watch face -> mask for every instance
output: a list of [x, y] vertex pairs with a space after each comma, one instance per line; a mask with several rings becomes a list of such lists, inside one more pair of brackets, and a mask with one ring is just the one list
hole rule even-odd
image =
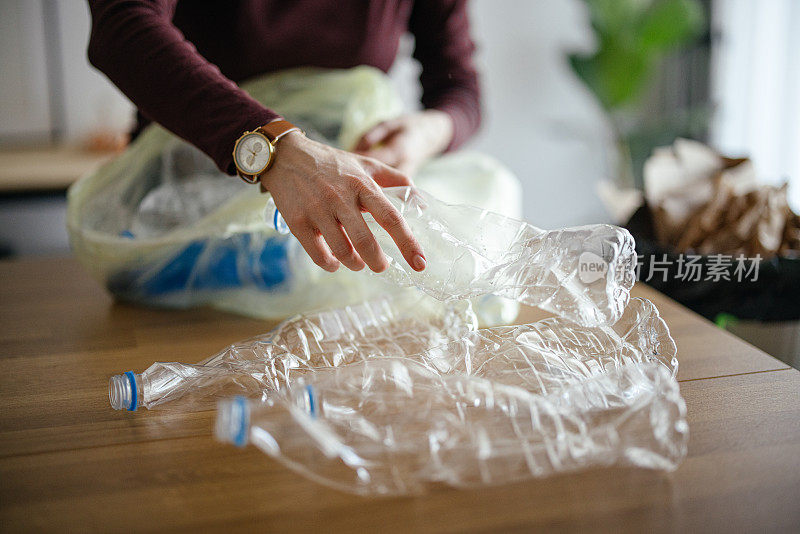
[[237, 166], [243, 173], [254, 175], [261, 173], [266, 167], [269, 162], [272, 148], [266, 137], [259, 133], [254, 132], [246, 135], [239, 140], [236, 146], [234, 157]]

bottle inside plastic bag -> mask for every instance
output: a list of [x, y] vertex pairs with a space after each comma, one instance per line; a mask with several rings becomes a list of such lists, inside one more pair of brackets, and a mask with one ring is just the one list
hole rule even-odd
[[521, 387], [533, 393], [546, 394], [553, 388], [608, 372], [627, 364], [659, 364], [673, 377], [677, 371], [676, 347], [654, 304], [644, 299], [633, 299], [620, 320], [612, 326], [581, 327], [563, 319], [553, 318], [526, 325], [476, 329], [476, 319], [467, 302], [442, 303], [426, 308], [437, 301], [406, 296], [402, 298], [385, 298], [346, 308], [301, 316], [285, 322], [269, 334], [236, 344], [200, 363], [156, 362], [141, 374], [129, 373], [112, 377], [109, 386], [109, 397], [113, 408], [133, 410], [141, 406], [151, 409], [164, 405], [189, 409], [208, 409], [216, 398], [235, 395], [255, 397], [286, 389], [303, 376], [357, 362], [382, 358], [404, 358], [419, 363], [440, 374], [473, 376], [490, 379], [506, 385]]
[[493, 485], [596, 466], [620, 464], [672, 471], [686, 454], [688, 432], [685, 406], [676, 381], [662, 365], [623, 365], [613, 371], [562, 385], [542, 395], [474, 376], [442, 375], [416, 362], [403, 359], [370, 360], [304, 377], [282, 394], [249, 401], [241, 397], [220, 402], [215, 433], [219, 440], [239, 445], [254, 444], [275, 459], [313, 479], [339, 489], [362, 494], [417, 494], [433, 482], [458, 487]]
[[[425, 271], [417, 272], [409, 267], [388, 234], [367, 212], [364, 217], [391, 264], [384, 276], [402, 286], [415, 286], [439, 300], [459, 300], [492, 294], [544, 309], [584, 326], [613, 324], [621, 317], [635, 279], [636, 254], [634, 240], [627, 230], [611, 225], [601, 224], [547, 231], [502, 215], [470, 206], [448, 204], [419, 189], [407, 187], [383, 189], [388, 199], [397, 207], [425, 252], [427, 264]], [[270, 198], [265, 211], [265, 219], [279, 231], [288, 233], [288, 228]]]
[[195, 147], [187, 143], [175, 143], [162, 153], [160, 165], [160, 183], [145, 194], [131, 218], [129, 233], [131, 238], [150, 238], [163, 235], [174, 229], [193, 225], [231, 199], [248, 190], [247, 184], [240, 180], [232, 180], [216, 168], [212, 160]]

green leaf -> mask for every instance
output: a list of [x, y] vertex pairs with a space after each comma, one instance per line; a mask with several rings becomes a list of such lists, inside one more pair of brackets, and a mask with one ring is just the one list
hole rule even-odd
[[641, 98], [658, 60], [670, 49], [687, 43], [700, 32], [704, 24], [703, 10], [698, 0], [586, 0], [599, 44], [597, 52], [589, 57], [570, 57], [570, 64], [576, 73], [598, 97], [605, 108], [611, 110], [627, 106]]
[[644, 14], [640, 31], [640, 46], [657, 53], [673, 48], [680, 47], [699, 35], [704, 25], [704, 14], [702, 8], [696, 0], [659, 0]]
[[573, 69], [597, 96], [605, 108], [611, 110], [628, 105], [639, 99], [651, 76], [653, 63], [651, 55], [626, 40], [621, 41], [612, 37], [602, 38], [598, 53], [591, 57], [571, 57], [570, 62]]
[[651, 58], [638, 49], [621, 45], [612, 41], [606, 46], [601, 51], [596, 57], [599, 75], [602, 82], [603, 100], [609, 110], [627, 105], [637, 100], [641, 95], [651, 74]]
[[643, 13], [650, 8], [653, 2], [659, 0], [586, 0], [590, 13], [593, 26], [598, 33], [604, 35], [618, 35], [628, 33], [636, 27]]

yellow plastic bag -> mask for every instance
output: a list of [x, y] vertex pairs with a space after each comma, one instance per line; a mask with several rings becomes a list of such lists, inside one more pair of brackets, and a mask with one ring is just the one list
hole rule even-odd
[[[219, 172], [207, 156], [157, 125], [151, 125], [122, 155], [73, 185], [68, 192], [67, 225], [74, 254], [88, 270], [118, 298], [157, 306], [182, 307], [205, 305], [258, 317], [281, 318], [324, 307], [343, 306], [381, 293], [399, 290], [369, 272], [353, 273], [344, 268], [329, 274], [314, 265], [293, 237], [278, 234], [262, 214], [268, 197], [255, 188]], [[384, 74], [367, 66], [347, 70], [299, 69], [263, 76], [242, 85], [250, 94], [305, 130], [310, 137], [344, 148], [351, 148], [369, 127], [402, 113], [401, 100]], [[421, 168], [415, 179], [418, 186], [449, 202], [474, 205], [513, 217], [521, 216], [520, 185], [514, 176], [494, 159], [465, 151], [436, 158]], [[474, 304], [483, 324], [509, 321], [516, 313], [516, 305], [489, 296]]]

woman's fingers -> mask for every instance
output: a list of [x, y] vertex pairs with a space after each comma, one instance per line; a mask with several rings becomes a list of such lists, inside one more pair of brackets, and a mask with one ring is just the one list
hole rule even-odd
[[339, 215], [339, 219], [347, 234], [350, 241], [359, 255], [366, 263], [372, 271], [379, 273], [384, 271], [388, 266], [387, 260], [374, 236], [364, 220], [361, 212], [356, 206], [342, 211]]
[[368, 150], [377, 144], [382, 142], [396, 131], [398, 126], [397, 120], [389, 120], [378, 124], [364, 134], [354, 149], [357, 152], [363, 152]]
[[348, 268], [354, 271], [358, 271], [364, 268], [365, 263], [356, 251], [337, 220], [331, 216], [318, 221], [317, 225], [334, 256], [343, 264]]
[[306, 252], [315, 264], [329, 272], [335, 272], [339, 266], [339, 262], [330, 251], [321, 234], [309, 225], [294, 225], [298, 228], [290, 228], [295, 236], [301, 244]]
[[413, 181], [405, 174], [394, 168], [384, 165], [376, 164], [375, 168], [372, 173], [372, 178], [379, 186], [384, 187], [409, 186], [414, 186]]
[[366, 210], [370, 212], [378, 224], [385, 229], [395, 243], [408, 264], [416, 271], [424, 270], [426, 264], [422, 248], [414, 237], [410, 229], [400, 213], [389, 201], [382, 192], [376, 188], [368, 187], [363, 187], [359, 193], [359, 202]]

